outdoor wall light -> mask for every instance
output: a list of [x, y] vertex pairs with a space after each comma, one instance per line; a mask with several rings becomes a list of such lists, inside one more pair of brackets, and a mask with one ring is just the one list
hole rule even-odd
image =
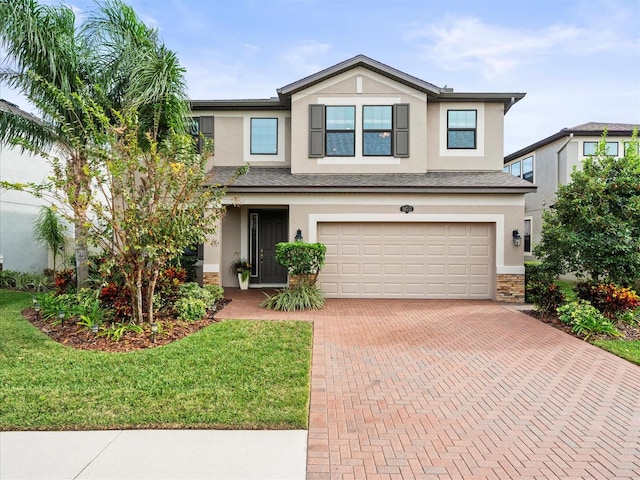
[[151, 330], [152, 334], [151, 335], [151, 339], [152, 343], [155, 343], [156, 339], [156, 336], [158, 331], [158, 327], [157, 323], [153, 322], [152, 324], [151, 322]]
[[303, 241], [303, 237], [302, 234], [301, 229], [298, 229], [296, 233], [295, 240], [297, 242], [301, 242]]
[[513, 245], [517, 247], [521, 245], [521, 237], [518, 230], [516, 229], [512, 231], [513, 241]]

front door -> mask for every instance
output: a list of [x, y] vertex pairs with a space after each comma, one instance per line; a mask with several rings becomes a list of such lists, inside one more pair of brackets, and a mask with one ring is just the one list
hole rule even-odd
[[253, 227], [257, 226], [257, 235], [251, 235], [251, 240], [250, 251], [255, 253], [254, 257], [256, 265], [252, 273], [252, 283], [261, 284], [286, 284], [287, 280], [287, 271], [275, 261], [276, 243], [287, 241], [288, 229], [288, 210], [258, 210], [250, 212], [250, 218], [252, 219]]

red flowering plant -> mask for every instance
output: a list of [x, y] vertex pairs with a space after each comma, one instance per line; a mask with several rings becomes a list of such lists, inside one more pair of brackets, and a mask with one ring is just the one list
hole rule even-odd
[[75, 270], [71, 269], [64, 269], [55, 272], [54, 277], [55, 287], [57, 295], [68, 293], [72, 293], [74, 290], [76, 285], [75, 274]]
[[584, 282], [577, 285], [578, 296], [583, 299], [587, 300], [607, 318], [613, 319], [617, 316], [626, 312], [640, 307], [640, 298], [635, 291], [630, 288], [622, 287], [612, 283], [606, 284], [595, 284]]

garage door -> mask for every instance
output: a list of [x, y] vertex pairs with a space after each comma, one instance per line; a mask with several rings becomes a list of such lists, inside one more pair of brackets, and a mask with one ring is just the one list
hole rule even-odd
[[318, 228], [318, 241], [327, 245], [326, 263], [319, 277], [320, 284], [328, 297], [403, 298], [464, 298], [485, 299], [493, 297], [493, 276], [494, 254], [493, 225], [481, 223], [319, 223]]

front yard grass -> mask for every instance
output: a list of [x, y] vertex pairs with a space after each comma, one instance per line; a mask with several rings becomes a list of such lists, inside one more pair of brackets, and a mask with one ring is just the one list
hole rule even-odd
[[640, 341], [638, 340], [633, 341], [615, 340], [597, 340], [599, 341], [592, 342], [597, 346], [614, 354], [615, 355], [628, 360], [636, 364], [640, 365]]
[[306, 322], [226, 321], [212, 325], [186, 338], [166, 346], [125, 353], [111, 353], [78, 350], [55, 343], [22, 317], [21, 311], [30, 306], [31, 294], [0, 290], [0, 430], [69, 430], [150, 428], [307, 429], [312, 333], [312, 325]]

